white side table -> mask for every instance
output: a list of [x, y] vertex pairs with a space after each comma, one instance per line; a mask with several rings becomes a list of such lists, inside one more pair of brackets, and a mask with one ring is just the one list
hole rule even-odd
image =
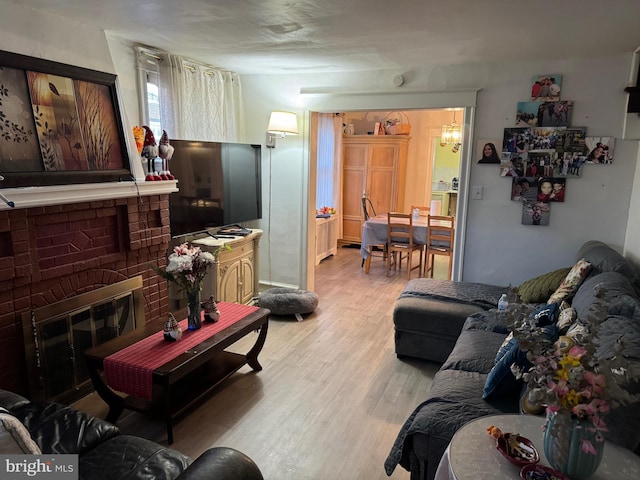
[[[543, 452], [542, 428], [545, 418], [529, 415], [497, 415], [484, 417], [471, 421], [456, 432], [442, 458], [435, 476], [435, 480], [442, 480], [517, 479], [521, 468], [508, 461], [496, 448], [496, 440], [487, 433], [487, 428], [493, 424], [504, 432], [517, 433], [533, 442], [540, 456], [540, 464], [549, 465]], [[603, 459], [596, 472], [589, 480], [634, 479], [640, 478], [640, 457], [628, 450], [607, 441], [605, 446]]]

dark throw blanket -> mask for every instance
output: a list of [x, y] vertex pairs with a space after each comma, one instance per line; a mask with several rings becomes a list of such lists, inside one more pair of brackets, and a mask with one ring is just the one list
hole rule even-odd
[[422, 298], [434, 300], [476, 306], [485, 310], [495, 308], [502, 293], [506, 293], [510, 287], [496, 286], [478, 283], [448, 281], [425, 278], [420, 278], [409, 281], [404, 289], [398, 298]]

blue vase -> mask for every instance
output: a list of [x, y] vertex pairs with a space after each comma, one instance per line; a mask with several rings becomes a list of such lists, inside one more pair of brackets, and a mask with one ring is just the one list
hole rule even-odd
[[187, 308], [188, 330], [196, 330], [201, 328], [202, 321], [201, 310], [201, 306], [200, 293], [202, 293], [199, 290], [195, 291], [187, 291]]
[[[605, 443], [604, 439], [595, 432], [591, 421], [587, 419], [572, 418], [566, 411], [562, 413], [551, 413], [547, 415], [546, 427], [543, 438], [544, 453], [551, 467], [563, 473], [573, 480], [584, 480], [591, 476], [597, 469], [602, 459]], [[590, 442], [596, 450], [596, 454], [583, 451], [582, 447], [585, 440]]]

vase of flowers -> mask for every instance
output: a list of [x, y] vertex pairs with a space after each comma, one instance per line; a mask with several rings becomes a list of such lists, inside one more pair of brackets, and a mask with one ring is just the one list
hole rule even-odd
[[174, 248], [169, 256], [166, 268], [154, 267], [154, 270], [164, 278], [174, 283], [181, 289], [185, 291], [187, 297], [188, 321], [188, 330], [195, 330], [201, 327], [201, 314], [202, 310], [200, 296], [202, 289], [203, 280], [210, 267], [216, 263], [218, 254], [222, 248], [231, 249], [225, 245], [216, 249], [212, 252], [202, 251], [199, 247], [184, 243]]
[[608, 316], [606, 307], [596, 304], [586, 319], [577, 319], [568, 332], [560, 331], [552, 315], [531, 314], [530, 307], [517, 306], [509, 312], [510, 327], [521, 349], [525, 351], [529, 365], [522, 367], [512, 367], [517, 376], [522, 376], [527, 386], [527, 399], [530, 404], [545, 407], [547, 415], [543, 439], [545, 455], [551, 466], [574, 480], [586, 479], [595, 472], [601, 461], [605, 445], [604, 433], [608, 430], [604, 419], [612, 407], [635, 400], [636, 395], [632, 395], [626, 388], [629, 384], [628, 363], [623, 354], [624, 338], [620, 337], [611, 351], [599, 350], [600, 340], [598, 336], [600, 325]]
[[555, 412], [548, 412], [543, 439], [543, 446], [545, 455], [550, 465], [555, 469], [563, 473], [573, 480], [583, 480], [591, 476], [597, 469], [602, 459], [605, 443], [604, 438], [601, 433], [593, 424], [591, 420], [577, 417], [567, 410], [563, 409]]
[[188, 330], [196, 330], [201, 328], [202, 320], [202, 311], [200, 293], [202, 292], [198, 289], [194, 289], [194, 290], [186, 292], [187, 298], [187, 308]]

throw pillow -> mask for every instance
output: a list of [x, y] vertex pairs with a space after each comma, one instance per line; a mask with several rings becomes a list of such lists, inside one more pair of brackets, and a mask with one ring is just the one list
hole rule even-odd
[[536, 325], [540, 327], [545, 327], [556, 324], [559, 316], [560, 311], [558, 303], [542, 304], [535, 310], [531, 316], [532, 319], [536, 321]]
[[527, 359], [524, 351], [520, 350], [518, 342], [516, 338], [511, 338], [505, 348], [505, 352], [490, 371], [484, 384], [482, 399], [487, 400], [498, 398], [518, 392], [518, 382], [510, 367], [515, 364], [521, 367], [526, 368], [531, 365]]
[[566, 332], [566, 336], [570, 338], [574, 341], [579, 344], [583, 343], [584, 338], [589, 332], [588, 324], [582, 321], [578, 318], [570, 327]]
[[570, 326], [574, 323], [577, 318], [577, 314], [576, 310], [572, 308], [568, 308], [561, 311], [558, 317], [557, 324], [558, 329], [560, 335], [564, 335], [568, 330]]
[[560, 303], [564, 300], [568, 300], [572, 298], [580, 285], [584, 280], [591, 270], [592, 265], [583, 258], [578, 261], [571, 269], [562, 282], [548, 300], [547, 303]]
[[518, 288], [518, 294], [522, 302], [527, 303], [539, 303], [546, 302], [551, 294], [557, 289], [570, 271], [570, 267], [564, 267], [533, 278], [522, 283]]
[[499, 362], [504, 355], [508, 353], [511, 348], [512, 348], [513, 332], [510, 332], [506, 337], [503, 342], [499, 348], [494, 361], [494, 365]]
[[28, 430], [18, 419], [13, 416], [4, 408], [0, 408], [0, 453], [5, 454], [31, 454], [40, 455], [41, 451], [37, 444], [33, 441]]
[[[497, 353], [494, 366], [489, 373], [484, 385], [482, 398], [488, 400], [518, 393], [519, 382], [511, 369], [514, 364], [521, 370], [528, 370], [532, 365], [527, 358], [526, 352], [520, 349], [519, 340], [510, 333], [500, 347]], [[558, 331], [556, 324], [559, 312], [559, 304], [542, 304], [530, 315], [529, 320], [535, 320], [536, 325], [542, 328], [545, 336], [552, 341], [556, 341], [558, 337]]]

